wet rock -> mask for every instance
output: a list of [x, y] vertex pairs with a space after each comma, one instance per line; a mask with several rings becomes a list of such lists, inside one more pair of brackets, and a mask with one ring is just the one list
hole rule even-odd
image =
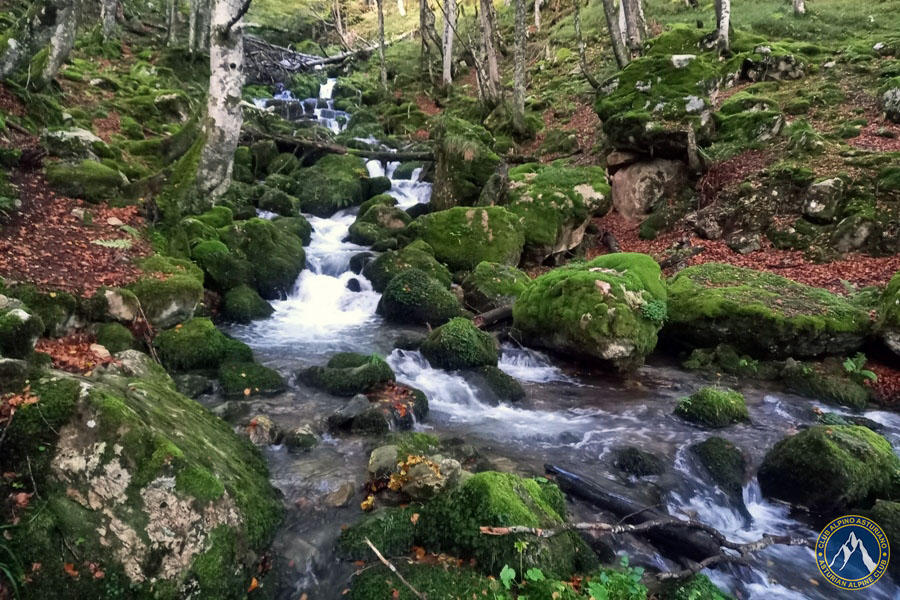
[[347, 282], [346, 286], [349, 291], [357, 293], [362, 291], [361, 285], [358, 279], [354, 278], [350, 278]]
[[389, 410], [385, 410], [377, 406], [371, 406], [353, 419], [351, 426], [351, 431], [356, 434], [365, 435], [379, 435], [388, 433], [392, 428], [392, 416]]
[[713, 481], [729, 498], [731, 502], [748, 521], [751, 519], [743, 500], [743, 485], [746, 478], [747, 463], [743, 454], [732, 442], [720, 437], [710, 437], [702, 442], [692, 445], [690, 449]]
[[387, 383], [394, 381], [395, 375], [383, 358], [378, 355], [364, 355], [355, 353], [346, 352], [334, 354], [325, 367], [317, 366], [298, 371], [297, 377], [304, 384], [324, 390], [333, 395], [349, 397], [371, 391]]
[[213, 380], [198, 374], [183, 374], [175, 375], [173, 378], [177, 390], [181, 393], [190, 398], [194, 399], [202, 395], [211, 391], [213, 387]]
[[279, 444], [283, 437], [283, 433], [279, 427], [268, 416], [262, 415], [257, 415], [251, 419], [244, 431], [253, 445], [262, 446]]
[[745, 233], [738, 231], [728, 236], [725, 241], [727, 246], [732, 250], [740, 254], [747, 254], [758, 251], [762, 248], [762, 238], [761, 234], [757, 232], [751, 233]]
[[368, 409], [370, 404], [369, 400], [365, 395], [357, 394], [343, 406], [330, 415], [327, 419], [327, 423], [330, 430], [335, 430], [348, 429], [356, 418], [364, 413]]
[[497, 263], [481, 262], [476, 267], [463, 281], [461, 285], [466, 305], [478, 312], [483, 312], [504, 306], [511, 305], [514, 301], [531, 283], [531, 278], [525, 273], [514, 267]]
[[315, 447], [319, 441], [319, 437], [311, 425], [303, 425], [290, 430], [285, 435], [284, 442], [288, 449], [292, 451], [303, 452], [308, 451]]
[[253, 360], [252, 350], [244, 343], [226, 336], [216, 328], [210, 319], [198, 317], [186, 322], [180, 327], [160, 332], [154, 339], [153, 344], [163, 365], [171, 371], [188, 371], [196, 369], [215, 369], [224, 363], [237, 362], [249, 362]]
[[820, 424], [832, 426], [837, 425], [856, 425], [865, 427], [877, 433], [885, 428], [879, 423], [871, 419], [859, 416], [847, 415], [841, 415], [837, 413], [825, 412], [816, 411], [816, 422]]
[[420, 351], [433, 367], [451, 370], [489, 366], [496, 366], [499, 357], [497, 342], [491, 335], [476, 328], [472, 321], [462, 318], [454, 318], [444, 325], [432, 331], [421, 346]]
[[352, 483], [349, 482], [342, 484], [335, 490], [331, 492], [324, 497], [324, 503], [328, 506], [336, 508], [344, 507], [350, 504], [351, 501], [356, 492], [356, 486]]
[[655, 476], [660, 475], [664, 472], [665, 468], [661, 459], [652, 453], [644, 451], [638, 448], [629, 446], [617, 449], [614, 455], [615, 456], [614, 463], [616, 467], [624, 472], [638, 477]]
[[687, 170], [685, 163], [675, 160], [655, 159], [629, 165], [617, 171], [612, 178], [612, 202], [617, 212], [629, 219], [639, 220], [648, 215], [661, 199], [672, 196], [680, 190], [686, 182]]
[[394, 347], [401, 350], [414, 351], [419, 349], [427, 337], [427, 335], [415, 332], [408, 332], [402, 334], [395, 339], [394, 343]]
[[900, 271], [892, 277], [883, 293], [878, 310], [878, 319], [876, 328], [886, 346], [896, 354], [900, 355]]
[[374, 259], [376, 255], [372, 252], [360, 252], [351, 257], [349, 266], [351, 271], [355, 274], [361, 274], [366, 265]]
[[749, 415], [743, 395], [736, 391], [724, 388], [705, 387], [686, 398], [681, 399], [675, 409], [675, 415], [693, 423], [713, 428], [721, 428], [733, 424], [749, 420]]
[[831, 223], [836, 219], [839, 213], [843, 197], [844, 183], [840, 178], [835, 177], [813, 183], [807, 190], [802, 209], [804, 215], [811, 220], [818, 223]]
[[410, 269], [402, 272], [390, 280], [378, 305], [378, 313], [382, 315], [389, 321], [400, 323], [441, 325], [452, 318], [465, 314], [456, 297], [440, 282], [419, 269]]
[[870, 399], [870, 389], [848, 375], [840, 359], [828, 358], [821, 362], [802, 362], [788, 358], [781, 373], [787, 389], [793, 392], [807, 396], [826, 403], [844, 406], [860, 411], [865, 409]]
[[467, 371], [467, 375], [473, 378], [495, 398], [497, 402], [517, 402], [523, 400], [526, 396], [526, 392], [520, 383], [514, 378], [495, 366], [489, 365], [473, 369]]
[[0, 393], [15, 392], [19, 391], [25, 384], [29, 368], [28, 362], [22, 360], [7, 358], [0, 358]]
[[397, 445], [381, 446], [372, 451], [369, 459], [368, 470], [371, 479], [380, 479], [388, 476], [397, 469], [398, 457], [399, 450]]

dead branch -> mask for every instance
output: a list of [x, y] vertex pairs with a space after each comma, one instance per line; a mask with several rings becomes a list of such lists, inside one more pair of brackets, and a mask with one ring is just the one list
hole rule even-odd
[[239, 8], [237, 12], [229, 21], [225, 26], [223, 31], [226, 36], [231, 30], [234, 25], [246, 14], [250, 7], [251, 0], [245, 0]]
[[401, 575], [393, 564], [385, 558], [369, 539], [365, 537], [365, 541], [382, 563], [389, 568], [414, 595], [421, 600], [427, 600], [427, 596], [421, 593], [417, 590]]

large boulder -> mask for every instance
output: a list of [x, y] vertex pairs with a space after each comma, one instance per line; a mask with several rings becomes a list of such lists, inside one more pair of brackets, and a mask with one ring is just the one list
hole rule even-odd
[[298, 373], [298, 378], [305, 384], [322, 389], [333, 395], [350, 397], [359, 394], [370, 392], [395, 380], [395, 375], [390, 367], [380, 355], [365, 355], [346, 352], [334, 355], [324, 367], [310, 367]]
[[895, 77], [884, 84], [880, 91], [880, 99], [881, 107], [888, 119], [896, 123], [900, 123], [900, 77]]
[[895, 353], [900, 355], [900, 273], [896, 273], [892, 278], [888, 285], [884, 290], [878, 312], [878, 318], [877, 329], [884, 343]]
[[612, 178], [612, 202], [617, 212], [631, 220], [640, 220], [655, 209], [660, 202], [675, 195], [685, 184], [687, 176], [686, 164], [680, 161], [659, 158], [629, 165], [616, 171]]
[[483, 208], [457, 207], [421, 216], [408, 226], [408, 232], [412, 236], [423, 240], [433, 248], [435, 257], [452, 271], [472, 271], [482, 260], [516, 266], [519, 262], [525, 241], [524, 227], [521, 222], [519, 216], [502, 207], [492, 206]]
[[59, 162], [47, 165], [45, 170], [48, 181], [53, 188], [62, 194], [76, 198], [80, 198], [88, 202], [97, 203], [115, 198], [121, 194], [122, 190], [129, 182], [128, 178], [119, 171], [99, 162], [91, 160], [85, 160], [77, 164], [71, 164]]
[[376, 310], [389, 321], [401, 323], [439, 325], [454, 317], [461, 316], [464, 311], [460, 306], [457, 297], [440, 282], [419, 269], [412, 268], [403, 271], [398, 275], [392, 278], [386, 287]]
[[218, 379], [222, 386], [222, 391], [226, 397], [242, 397], [247, 398], [258, 395], [271, 395], [283, 392], [287, 388], [284, 379], [274, 370], [249, 361], [239, 362], [230, 361], [222, 364], [218, 371]]
[[409, 269], [415, 269], [420, 270], [441, 283], [444, 287], [449, 288], [452, 282], [452, 276], [448, 269], [434, 258], [434, 250], [426, 243], [419, 240], [397, 251], [388, 250], [366, 264], [361, 273], [372, 282], [373, 289], [379, 292], [383, 292], [392, 279], [398, 274]]
[[500, 158], [492, 151], [493, 139], [486, 129], [455, 117], [445, 116], [439, 119], [431, 137], [435, 140], [435, 171], [433, 191], [430, 203], [439, 211], [459, 205], [474, 205], [478, 199], [482, 189], [500, 162]]
[[394, 206], [378, 203], [363, 210], [362, 207], [355, 222], [349, 228], [350, 241], [357, 244], [368, 246], [385, 239], [391, 237], [404, 228], [411, 220], [409, 215], [403, 210]]
[[512, 266], [505, 265], [483, 261], [463, 280], [462, 285], [466, 305], [479, 312], [483, 312], [503, 306], [512, 305], [516, 298], [522, 294], [532, 281], [528, 275]]
[[544, 165], [532, 163], [511, 168], [509, 172], [510, 185], [506, 207], [521, 218], [524, 226], [525, 240], [524, 255], [532, 262], [541, 263], [547, 258], [573, 249], [581, 244], [585, 230], [592, 216], [603, 216], [610, 208], [610, 187], [607, 182], [605, 170], [599, 167], [569, 167], [559, 163]]
[[254, 218], [246, 221], [237, 221], [223, 235], [225, 243], [236, 256], [246, 259], [253, 268], [257, 290], [264, 299], [278, 299], [287, 295], [292, 289], [297, 278], [305, 265], [305, 252], [302, 245], [302, 240], [288, 229], [265, 219]]
[[253, 360], [252, 350], [244, 343], [226, 336], [207, 318], [194, 318], [177, 327], [159, 333], [152, 342], [163, 365], [170, 370], [214, 369], [227, 362], [248, 362]]
[[641, 365], [644, 359], [656, 346], [658, 333], [666, 315], [666, 289], [659, 266], [650, 256], [631, 253], [617, 253], [599, 257], [589, 262], [573, 264], [555, 269], [535, 280], [522, 294], [513, 306], [514, 327], [521, 332], [524, 342], [595, 362], [611, 363], [621, 369], [630, 369]]
[[321, 217], [329, 217], [339, 210], [360, 204], [368, 198], [367, 174], [363, 161], [356, 156], [330, 154], [323, 157], [313, 166], [296, 170], [292, 176], [295, 185], [288, 192], [292, 193], [300, 199], [303, 212], [309, 213]]
[[130, 290], [137, 298], [140, 303], [140, 307], [150, 324], [161, 329], [171, 327], [192, 317], [203, 296], [203, 272], [190, 262], [157, 255], [143, 262], [141, 266], [148, 274], [130, 286]]
[[41, 291], [36, 286], [29, 284], [21, 284], [10, 287], [5, 293], [9, 296], [17, 299], [24, 303], [30, 312], [40, 317], [44, 325], [43, 335], [51, 337], [61, 337], [80, 323], [77, 314], [78, 302], [75, 297], [68, 293], [59, 291]]
[[766, 455], [758, 473], [758, 479], [764, 494], [829, 515], [843, 514], [846, 510], [873, 501], [877, 498], [894, 499], [897, 492], [892, 492], [900, 472], [900, 460], [895, 454], [889, 441], [865, 427], [848, 425], [833, 426], [816, 425], [779, 441]]
[[711, 347], [721, 343], [730, 344], [739, 352], [757, 356], [786, 357], [810, 357], [825, 354], [847, 353], [859, 347], [870, 330], [870, 321], [868, 313], [844, 299], [825, 290], [808, 286], [775, 274], [716, 263], [708, 263], [683, 270], [669, 282], [668, 314], [665, 335], [674, 341], [694, 347]]
[[228, 319], [238, 323], [247, 324], [254, 320], [267, 318], [274, 312], [274, 308], [252, 288], [246, 285], [241, 285], [230, 290], [224, 295], [223, 316]]
[[[32, 383], [31, 393], [40, 398], [36, 404], [20, 406], [6, 433], [4, 471], [28, 473], [28, 489], [40, 495], [41, 501], [19, 509], [20, 525], [9, 530], [5, 544], [22, 564], [35, 565], [18, 589], [27, 598], [89, 598], [110, 590], [127, 590], [127, 596], [176, 600], [189, 588], [201, 598], [243, 598], [249, 579], [258, 575], [255, 565], [279, 523], [282, 509], [278, 495], [268, 482], [266, 462], [254, 448], [236, 436], [230, 427], [197, 403], [176, 392], [167, 378], [131, 378], [101, 373], [91, 381], [55, 372]], [[59, 550], [67, 546], [77, 547], [81, 561]]]
[[450, 370], [492, 366], [496, 367], [499, 358], [496, 340], [489, 334], [475, 327], [469, 319], [458, 317], [433, 330], [422, 344], [420, 350], [432, 366], [439, 368]]
[[33, 314], [24, 308], [15, 307], [0, 309], [0, 356], [8, 358], [28, 358], [32, 353], [37, 340], [44, 331], [44, 325], [40, 317]]
[[50, 131], [46, 130], [41, 133], [41, 143], [47, 150], [51, 156], [68, 159], [99, 159], [94, 149], [99, 149], [106, 146], [102, 139], [87, 130], [80, 128], [70, 128]]

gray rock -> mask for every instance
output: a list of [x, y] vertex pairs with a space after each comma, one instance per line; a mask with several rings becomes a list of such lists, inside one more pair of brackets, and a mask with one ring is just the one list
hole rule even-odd
[[282, 431], [272, 419], [264, 415], [258, 415], [251, 419], [245, 430], [250, 440], [254, 445], [261, 446], [273, 445], [279, 443], [283, 437]]
[[149, 356], [137, 350], [130, 349], [119, 352], [114, 355], [118, 364], [109, 365], [107, 372], [111, 374], [143, 379], [148, 378], [161, 378], [169, 385], [174, 387], [174, 383], [163, 367], [157, 363]]
[[675, 193], [682, 188], [686, 181], [687, 171], [686, 165], [680, 161], [664, 159], [655, 159], [629, 165], [617, 171], [612, 178], [612, 198], [615, 209], [628, 219], [639, 220], [651, 212], [660, 200]]
[[862, 248], [866, 243], [873, 232], [875, 228], [875, 223], [870, 219], [864, 216], [858, 215], [852, 215], [840, 221], [833, 232], [831, 238], [831, 244], [838, 252], [848, 252]]
[[11, 298], [7, 296], [0, 294], [0, 310], [23, 309], [25, 305], [22, 301], [16, 298]]
[[740, 254], [746, 254], [761, 250], [761, 235], [758, 233], [744, 233], [739, 231], [732, 234], [726, 239], [726, 245], [732, 250]]
[[900, 123], [900, 86], [886, 90], [881, 96], [881, 105], [888, 119], [896, 123]]
[[201, 375], [191, 374], [181, 374], [173, 377], [176, 388], [180, 393], [190, 398], [194, 399], [212, 390], [214, 382], [210, 379]]
[[378, 479], [387, 477], [392, 473], [397, 470], [397, 465], [399, 458], [399, 448], [395, 445], [386, 445], [376, 448], [370, 455], [368, 469], [369, 474], [372, 479]]
[[334, 430], [349, 428], [355, 419], [366, 411], [369, 407], [370, 403], [367, 397], [361, 394], [357, 394], [346, 404], [338, 409], [327, 418], [327, 422], [329, 429]]
[[812, 221], [819, 223], [830, 223], [834, 221], [839, 213], [843, 196], [844, 184], [840, 178], [835, 177], [813, 183], [807, 190], [802, 209], [804, 215]]
[[309, 425], [302, 425], [289, 431], [285, 436], [284, 442], [289, 450], [302, 452], [311, 450], [319, 443], [319, 437], [313, 428]]
[[104, 291], [104, 295], [107, 301], [107, 309], [110, 317], [118, 321], [129, 323], [134, 321], [138, 314], [139, 308], [139, 302], [133, 293], [124, 290], [116, 289], [108, 289]]
[[356, 492], [356, 489], [353, 483], [346, 482], [330, 493], [325, 496], [324, 501], [326, 505], [337, 508], [343, 507], [349, 504]]
[[407, 471], [407, 480], [403, 485], [401, 489], [405, 494], [409, 495], [411, 499], [422, 501], [430, 499], [443, 490], [447, 483], [446, 478], [429, 464], [424, 462], [415, 464]]
[[672, 55], [671, 59], [673, 66], [677, 69], [681, 69], [687, 67], [692, 61], [696, 59], [696, 55], [690, 54], [685, 54], [683, 55]]
[[84, 159], [99, 160], [94, 151], [95, 145], [105, 145], [102, 139], [87, 130], [80, 128], [72, 128], [72, 129], [52, 131], [43, 131], [41, 137], [41, 143], [47, 149], [51, 156], [72, 159]]
[[0, 358], [0, 393], [17, 392], [24, 386], [28, 371], [28, 365], [27, 361], [8, 358]]

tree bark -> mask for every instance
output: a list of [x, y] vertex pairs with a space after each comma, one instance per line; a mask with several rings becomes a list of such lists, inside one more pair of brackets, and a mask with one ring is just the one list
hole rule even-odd
[[523, 136], [527, 134], [527, 128], [525, 120], [526, 56], [526, 11], [525, 0], [515, 0], [515, 35], [514, 68], [513, 119], [513, 125], [517, 132]]
[[116, 17], [118, 6], [118, 0], [101, 0], [101, 8], [102, 36], [104, 41], [108, 41], [114, 36], [116, 28]]
[[617, 12], [613, 0], [602, 0], [610, 38], [612, 47], [616, 61], [620, 69], [624, 68], [629, 62], [629, 58], [625, 48], [623, 38], [619, 29]]
[[47, 57], [40, 73], [31, 73], [32, 78], [38, 88], [42, 88], [50, 85], [73, 48], [76, 36], [78, 16], [75, 7], [75, 2], [70, 0], [65, 6], [58, 10], [57, 20], [47, 50]]
[[[0, 51], [0, 80], [5, 79], [24, 65], [38, 52], [48, 47], [62, 19], [67, 15], [71, 16], [73, 0], [37, 0], [22, 19], [12, 28], [3, 33], [10, 35], [5, 40]], [[31, 74], [35, 76], [40, 74]]]
[[621, 4], [623, 8], [626, 22], [627, 44], [632, 58], [639, 57], [642, 53], [642, 45], [643, 37], [640, 24], [640, 13], [637, 4], [641, 0], [620, 0]]
[[175, 29], [177, 10], [177, 0], [167, 0], [166, 6], [167, 8], [166, 30], [165, 45], [169, 47], [173, 46], [176, 41], [176, 33]]
[[230, 183], [234, 155], [240, 136], [243, 119], [241, 103], [244, 59], [242, 26], [240, 22], [241, 10], [246, 11], [249, 1], [242, 3], [238, 0], [216, 0], [211, 14], [210, 77], [206, 117], [203, 130], [205, 141], [199, 160], [196, 181], [198, 196], [202, 199], [210, 198], [214, 199], [226, 190]]
[[793, 8], [795, 16], [801, 16], [806, 14], [805, 0], [793, 0]]
[[485, 59], [487, 79], [485, 88], [488, 104], [494, 106], [500, 102], [501, 96], [501, 87], [496, 44], [497, 35], [493, 15], [493, 6], [491, 0], [480, 0], [480, 20], [482, 39], [482, 43]]
[[335, 31], [344, 46], [346, 47], [346, 42], [344, 29], [342, 19], [340, 0], [333, 0], [332, 10], [335, 24]]
[[398, 7], [398, 11], [401, 17], [402, 16], [406, 16], [406, 13], [404, 0], [397, 0]]
[[730, 38], [731, 0], [715, 0], [717, 17], [717, 44], [720, 55], [725, 55], [730, 53]]
[[595, 89], [599, 88], [600, 84], [591, 74], [588, 68], [586, 56], [586, 47], [582, 35], [580, 13], [580, 0], [574, 0], [574, 27], [578, 48], [580, 67], [584, 76], [590, 85]]
[[376, 0], [377, 9], [379, 42], [378, 49], [380, 68], [380, 77], [381, 87], [386, 90], [387, 88], [387, 74], [385, 52], [384, 18], [383, 7], [383, 0]]
[[456, 4], [456, 0], [444, 0], [443, 5], [444, 27], [443, 31], [442, 50], [443, 59], [442, 64], [442, 85], [447, 86], [452, 85], [453, 45], [455, 34]]
[[536, 31], [541, 31], [541, 0], [534, 0], [534, 22]]

